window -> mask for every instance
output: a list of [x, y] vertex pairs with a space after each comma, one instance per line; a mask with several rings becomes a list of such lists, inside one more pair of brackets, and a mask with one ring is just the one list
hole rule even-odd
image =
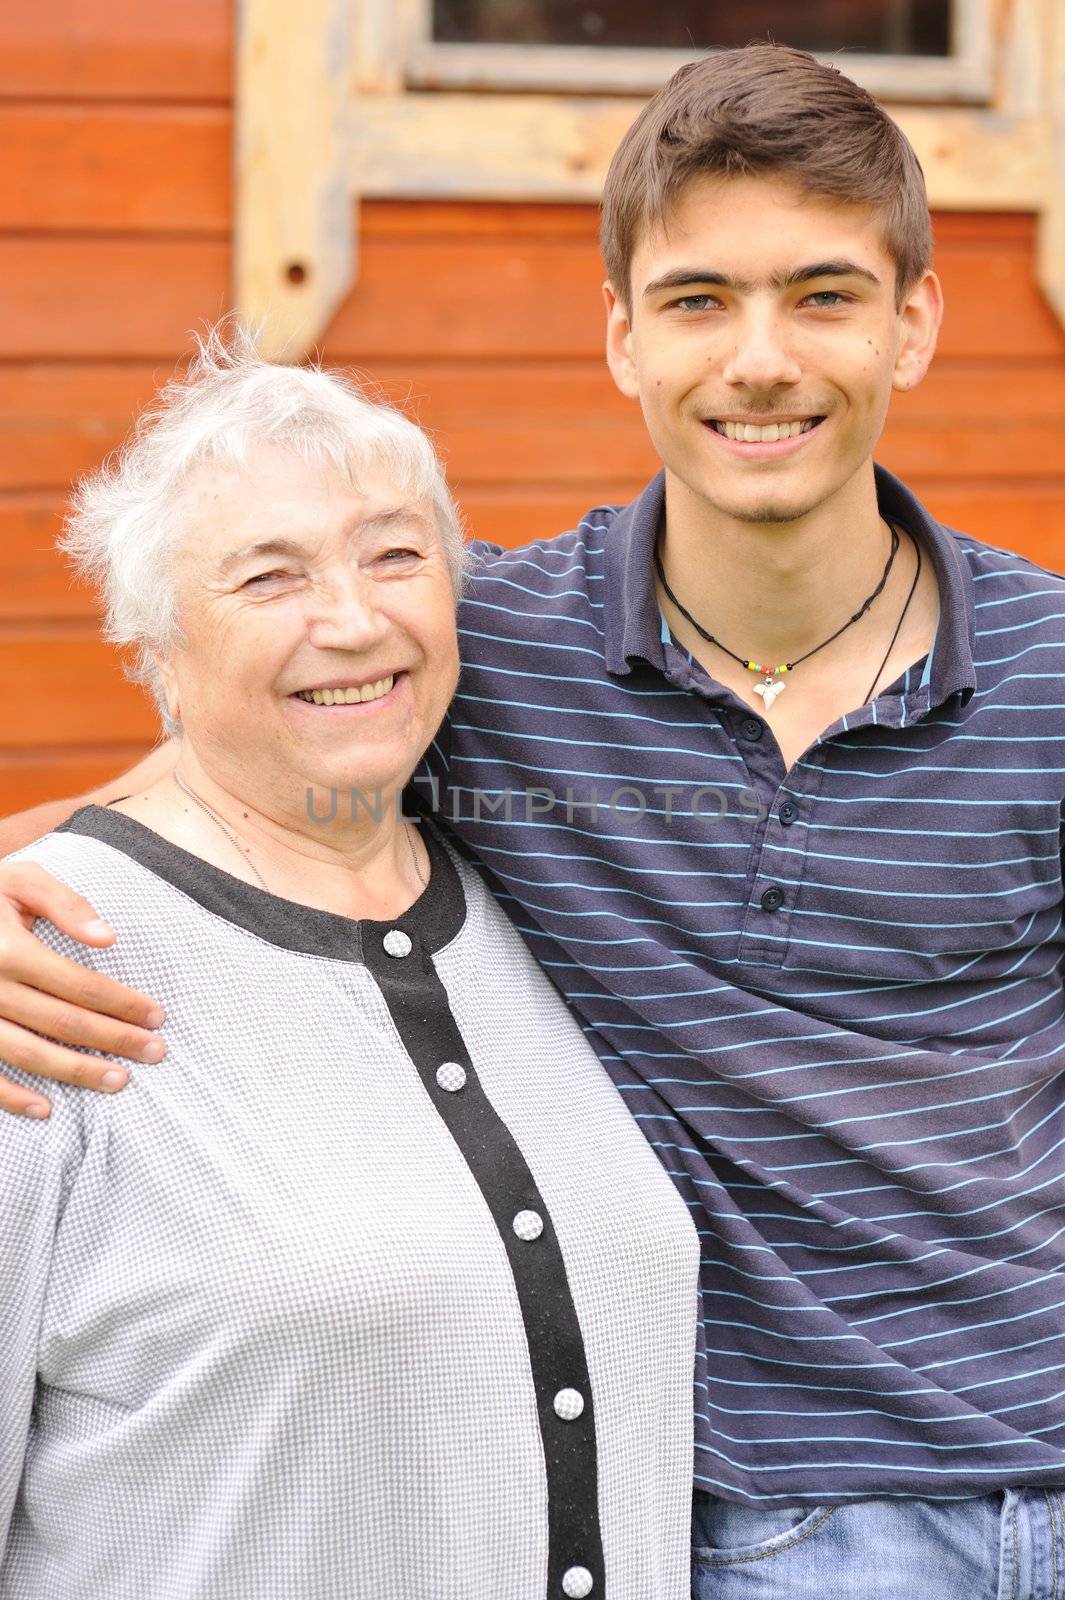
[[644, 0], [406, 0], [408, 44], [405, 79], [410, 88], [646, 94], [655, 90], [684, 61], [701, 52], [742, 45], [754, 37], [772, 37], [838, 60], [848, 74], [885, 99], [980, 102], [991, 96], [989, 0], [801, 0], [675, 0], [655, 7]]
[[811, 52], [832, 52], [842, 47], [881, 54], [946, 56], [951, 53], [949, 0], [803, 0], [764, 0], [756, 5], [686, 0], [656, 10], [641, 0], [463, 0], [433, 0], [432, 37], [435, 42], [657, 48], [691, 51], [742, 46], [754, 34], [780, 37]]

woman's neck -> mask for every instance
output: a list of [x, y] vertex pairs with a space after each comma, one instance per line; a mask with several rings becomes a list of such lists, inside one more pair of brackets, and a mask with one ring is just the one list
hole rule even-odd
[[355, 919], [390, 920], [407, 910], [428, 883], [428, 856], [416, 828], [401, 818], [401, 790], [381, 793], [374, 808], [342, 806], [338, 800], [289, 815], [260, 798], [254, 800], [237, 791], [255, 787], [210, 772], [184, 739], [173, 772], [115, 806], [169, 840], [227, 872], [280, 897]]

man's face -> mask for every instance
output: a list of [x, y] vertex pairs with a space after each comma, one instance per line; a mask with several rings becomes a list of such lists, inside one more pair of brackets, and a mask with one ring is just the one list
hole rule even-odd
[[940, 314], [939, 284], [929, 273], [897, 310], [895, 265], [884, 244], [878, 219], [867, 207], [807, 194], [788, 181], [768, 178], [695, 179], [683, 190], [664, 230], [644, 232], [633, 257], [630, 314], [608, 284], [608, 360], [621, 392], [640, 401], [650, 436], [669, 474], [717, 512], [743, 522], [784, 523], [809, 514], [832, 499], [866, 467], [883, 427], [892, 387], [908, 388], [920, 380], [932, 356]]

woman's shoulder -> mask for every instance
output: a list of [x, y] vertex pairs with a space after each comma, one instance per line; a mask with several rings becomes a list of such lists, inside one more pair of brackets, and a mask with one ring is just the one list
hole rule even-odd
[[99, 808], [87, 807], [75, 813], [59, 828], [4, 858], [8, 862], [26, 862], [35, 864], [90, 900], [106, 921], [106, 910], [101, 900], [121, 896], [126, 904], [131, 883], [143, 875], [143, 870], [127, 855], [93, 833], [91, 826], [93, 815]]
[[116, 945], [98, 948], [81, 944], [42, 916], [34, 923], [34, 934], [51, 950], [141, 989], [169, 950], [187, 948], [201, 933], [202, 911], [175, 888], [122, 846], [122, 838], [110, 823], [125, 821], [103, 808], [88, 807], [76, 813], [63, 826], [6, 858], [10, 861], [29, 862], [43, 869], [90, 903], [99, 918], [120, 932]]

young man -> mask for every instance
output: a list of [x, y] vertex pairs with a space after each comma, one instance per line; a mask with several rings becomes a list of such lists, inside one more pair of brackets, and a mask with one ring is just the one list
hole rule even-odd
[[[696, 1374], [695, 1593], [708, 1596], [952, 1596], [992, 1592], [1000, 1570], [1010, 1596], [1049, 1594], [1065, 1569], [1065, 1129], [1056, 1073], [1065, 1040], [1059, 830], [1065, 773], [1060, 677], [1065, 670], [1065, 581], [939, 526], [872, 457], [892, 391], [920, 382], [932, 357], [941, 312], [921, 170], [900, 132], [861, 89], [802, 53], [762, 44], [686, 67], [644, 110], [615, 156], [604, 195], [608, 361], [620, 389], [639, 402], [665, 470], [629, 508], [596, 508], [572, 534], [518, 551], [484, 549], [462, 613], [465, 673], [433, 770], [442, 816], [483, 862], [693, 1209], [704, 1244], [703, 1309]], [[0, 1053], [29, 1070], [99, 1086], [105, 1068], [37, 1035], [138, 1057], [149, 1005], [60, 964], [18, 926], [38, 912], [76, 933], [93, 911], [15, 864], [0, 869], [11, 908], [0, 967]]]

